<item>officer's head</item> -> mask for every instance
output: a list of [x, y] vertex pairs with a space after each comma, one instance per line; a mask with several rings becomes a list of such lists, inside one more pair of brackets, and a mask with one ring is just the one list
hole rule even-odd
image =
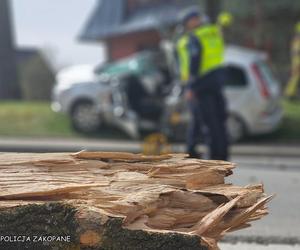
[[191, 7], [187, 9], [186, 9], [181, 13], [180, 14], [180, 20], [181, 24], [187, 32], [193, 30], [199, 26], [202, 25], [202, 15], [198, 7]]

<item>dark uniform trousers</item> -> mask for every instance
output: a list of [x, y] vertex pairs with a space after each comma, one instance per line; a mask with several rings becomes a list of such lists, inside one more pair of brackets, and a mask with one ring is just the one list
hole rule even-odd
[[222, 69], [218, 69], [197, 80], [193, 84], [193, 88], [195, 95], [195, 99], [189, 102], [189, 107], [192, 115], [192, 119], [188, 131], [188, 152], [195, 152], [195, 147], [201, 134], [205, 143], [209, 149], [209, 159], [218, 160], [228, 160], [228, 139], [226, 127], [227, 114], [226, 101], [223, 94], [222, 87], [225, 75]]

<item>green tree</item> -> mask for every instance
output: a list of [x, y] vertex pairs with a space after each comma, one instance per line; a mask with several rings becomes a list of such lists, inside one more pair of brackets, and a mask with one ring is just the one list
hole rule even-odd
[[257, 49], [261, 49], [268, 52], [273, 66], [283, 83], [287, 81], [290, 67], [290, 42], [293, 34], [295, 23], [300, 20], [300, 1], [290, 0], [222, 0], [223, 5], [222, 9], [230, 12], [235, 16], [235, 21], [232, 27], [228, 42], [232, 44], [236, 44]]

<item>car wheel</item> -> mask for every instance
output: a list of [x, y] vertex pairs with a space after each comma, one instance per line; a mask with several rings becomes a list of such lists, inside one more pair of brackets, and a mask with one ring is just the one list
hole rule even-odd
[[235, 142], [239, 141], [245, 136], [246, 132], [245, 126], [243, 121], [241, 119], [234, 115], [230, 115], [227, 121], [227, 126], [228, 134], [230, 141], [231, 142]]
[[80, 132], [86, 133], [90, 133], [98, 131], [101, 125], [101, 117], [94, 104], [90, 101], [81, 101], [74, 105], [71, 115], [72, 123], [74, 129]]

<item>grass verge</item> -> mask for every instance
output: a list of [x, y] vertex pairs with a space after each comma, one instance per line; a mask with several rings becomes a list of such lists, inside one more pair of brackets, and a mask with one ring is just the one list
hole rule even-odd
[[[69, 118], [65, 115], [56, 113], [52, 111], [48, 102], [2, 102], [0, 104], [0, 136], [27, 137], [79, 137], [83, 136], [74, 131], [71, 126]], [[271, 134], [249, 138], [244, 142], [281, 143], [300, 143], [300, 101], [294, 101], [292, 102], [284, 101], [283, 106], [285, 113], [283, 121], [279, 129]], [[87, 137], [98, 138], [103, 138], [107, 139], [112, 138], [120, 138], [124, 139], [127, 138], [123, 133], [110, 129], [105, 129], [94, 135], [90, 135]]]
[[0, 102], [0, 136], [38, 136], [53, 137], [51, 136], [60, 137], [71, 137], [77, 134], [71, 129], [69, 118], [64, 115], [55, 113], [51, 110], [49, 102], [22, 102], [6, 101], [4, 102]]
[[109, 127], [107, 128], [103, 128], [94, 134], [85, 135], [78, 133], [72, 128], [70, 119], [67, 115], [56, 113], [51, 110], [49, 102], [26, 102], [2, 101], [0, 104], [0, 136], [6, 137], [49, 137], [66, 138], [77, 137], [111, 139], [127, 139], [128, 137], [118, 130]]

